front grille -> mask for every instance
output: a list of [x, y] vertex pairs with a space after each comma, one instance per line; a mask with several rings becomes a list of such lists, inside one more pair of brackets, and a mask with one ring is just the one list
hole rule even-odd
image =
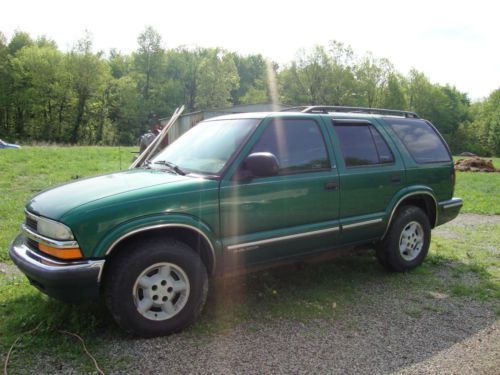
[[26, 216], [26, 219], [25, 223], [28, 228], [36, 232], [37, 230], [37, 221], [30, 217], [31, 216]]
[[30, 238], [27, 238], [26, 243], [32, 250], [38, 250], [38, 242]]

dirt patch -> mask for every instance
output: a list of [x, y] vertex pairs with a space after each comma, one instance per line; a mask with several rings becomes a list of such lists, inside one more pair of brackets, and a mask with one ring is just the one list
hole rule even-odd
[[20, 275], [21, 273], [17, 267], [15, 265], [11, 264], [1, 263], [0, 261], [0, 274], [3, 274], [7, 276], [13, 276]]
[[463, 236], [454, 230], [454, 228], [469, 229], [474, 229], [474, 228], [486, 225], [500, 225], [500, 215], [490, 215], [468, 214], [461, 214], [452, 221], [433, 229], [432, 233], [449, 239], [459, 239]]
[[495, 168], [491, 159], [486, 159], [478, 157], [471, 157], [473, 158], [462, 159], [455, 161], [455, 169], [460, 171], [481, 172], [500, 172], [500, 168]]

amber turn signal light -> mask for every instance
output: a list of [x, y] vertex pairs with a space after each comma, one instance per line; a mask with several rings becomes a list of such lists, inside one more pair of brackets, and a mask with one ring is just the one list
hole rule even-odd
[[39, 250], [49, 255], [62, 259], [80, 259], [83, 257], [80, 248], [70, 248], [64, 249], [56, 248], [45, 245], [39, 242], [38, 246]]

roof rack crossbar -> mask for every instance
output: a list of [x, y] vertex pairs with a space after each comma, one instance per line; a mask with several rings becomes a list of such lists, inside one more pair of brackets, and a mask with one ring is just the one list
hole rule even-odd
[[284, 111], [299, 111], [303, 113], [322, 113], [327, 114], [331, 112], [361, 113], [372, 114], [376, 114], [394, 116], [399, 116], [409, 118], [421, 118], [414, 112], [397, 110], [387, 109], [374, 108], [362, 107], [340, 106], [299, 106], [297, 107], [288, 108]]

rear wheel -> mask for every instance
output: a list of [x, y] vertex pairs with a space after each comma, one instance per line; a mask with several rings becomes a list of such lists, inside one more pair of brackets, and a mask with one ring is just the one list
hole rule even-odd
[[418, 207], [412, 206], [404, 206], [398, 210], [386, 236], [376, 248], [376, 254], [379, 261], [385, 268], [395, 271], [404, 271], [412, 269], [421, 264], [427, 255], [430, 243], [431, 235], [431, 229], [428, 217], [424, 211]]
[[115, 320], [122, 328], [130, 333], [146, 337], [160, 336], [181, 330], [191, 323], [201, 311], [206, 299], [208, 288], [208, 279], [206, 269], [199, 256], [190, 247], [183, 243], [172, 239], [157, 239], [129, 244], [113, 261], [108, 272], [105, 287], [106, 303]]

